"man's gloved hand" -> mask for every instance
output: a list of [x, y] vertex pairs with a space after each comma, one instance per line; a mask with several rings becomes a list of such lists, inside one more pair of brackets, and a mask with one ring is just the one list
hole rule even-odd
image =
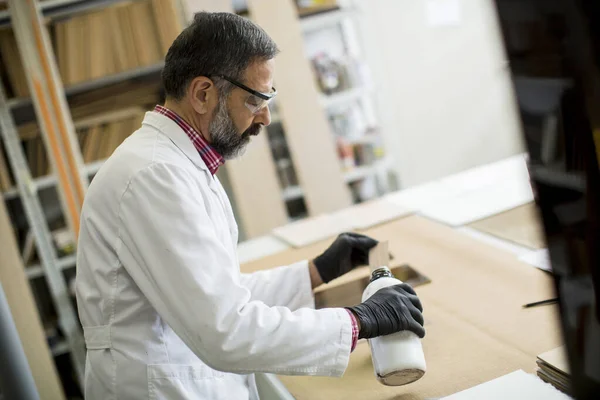
[[360, 326], [359, 337], [368, 339], [407, 330], [413, 332], [422, 339], [425, 335], [425, 331], [423, 327], [424, 321], [422, 313], [423, 309], [419, 299], [413, 289], [408, 284], [402, 283], [402, 284], [386, 287], [379, 290], [361, 304], [347, 308], [353, 312], [357, 318]]
[[326, 283], [348, 272], [354, 268], [361, 265], [368, 265], [368, 260], [369, 250], [379, 243], [376, 240], [364, 235], [349, 232], [340, 234], [331, 246], [322, 254], [313, 260], [314, 264], [320, 275], [322, 280]]

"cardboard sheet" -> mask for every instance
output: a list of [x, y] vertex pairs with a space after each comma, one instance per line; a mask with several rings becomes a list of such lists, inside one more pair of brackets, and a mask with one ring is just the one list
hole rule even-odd
[[504, 250], [513, 254], [519, 257], [523, 255], [531, 252], [531, 249], [517, 244], [512, 242], [507, 241], [486, 233], [472, 228], [468, 226], [462, 226], [464, 227], [455, 228], [456, 231], [463, 233], [471, 237], [500, 249]]
[[360, 341], [350, 358], [349, 366], [342, 378], [285, 376], [277, 376], [297, 400], [311, 400], [350, 399], [389, 400], [397, 399], [410, 400], [436, 398], [463, 390], [519, 368], [532, 361], [527, 356], [492, 338], [473, 327], [450, 315], [437, 305], [429, 305], [425, 302], [425, 326], [427, 333], [422, 342], [428, 370], [419, 381], [405, 386], [395, 387], [385, 386], [378, 382], [374, 374], [370, 350], [367, 341]]
[[[525, 267], [513, 254], [483, 243], [443, 225], [418, 216], [409, 216], [368, 230], [366, 233], [380, 240], [388, 240], [390, 250], [394, 255], [396, 264], [407, 263], [430, 279], [431, 283], [415, 288], [424, 306], [427, 334], [423, 341], [429, 370], [421, 380], [408, 386], [392, 388], [383, 386], [375, 380], [367, 343], [361, 343], [352, 355], [348, 369], [343, 378], [279, 377], [298, 400], [340, 398], [349, 399], [422, 399], [449, 395], [519, 369], [534, 373], [536, 355], [561, 345], [556, 305], [523, 310], [523, 304], [554, 296], [551, 277], [539, 270]], [[242, 265], [242, 271], [247, 272], [287, 264], [316, 256], [330, 244], [330, 239], [299, 249], [291, 249], [266, 258]], [[323, 291], [354, 279], [361, 279], [370, 272], [365, 266], [316, 289]]]
[[553, 387], [533, 375], [528, 374], [521, 370], [514, 372], [464, 391], [441, 399], [442, 400], [478, 400], [482, 399], [491, 400], [504, 400], [508, 399], [515, 400], [529, 400], [533, 399], [556, 400], [571, 400], [570, 397], [560, 392]]
[[389, 258], [388, 241], [381, 241], [369, 251], [369, 266], [371, 271], [372, 271], [380, 267], [389, 267]]
[[564, 374], [570, 374], [568, 362], [566, 355], [566, 351], [564, 345], [543, 353], [538, 356], [538, 359], [542, 362], [552, 367], [560, 372]]
[[530, 203], [488, 218], [477, 221], [469, 225], [470, 227], [505, 240], [533, 249], [541, 249], [546, 247], [545, 238], [537, 208], [534, 203]]

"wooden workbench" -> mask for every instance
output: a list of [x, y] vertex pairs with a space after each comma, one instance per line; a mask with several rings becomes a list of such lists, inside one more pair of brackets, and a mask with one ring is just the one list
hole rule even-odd
[[529, 203], [524, 205], [469, 224], [469, 227], [511, 242], [523, 246], [533, 249], [541, 249], [546, 247], [545, 239], [537, 206], [533, 203]]
[[[298, 400], [309, 399], [422, 399], [445, 396], [489, 380], [518, 369], [534, 372], [536, 355], [561, 345], [556, 305], [522, 310], [522, 304], [553, 297], [551, 278], [545, 273], [520, 262], [515, 256], [469, 237], [448, 227], [417, 216], [410, 216], [366, 231], [375, 238], [388, 240], [391, 252], [395, 257], [394, 264], [408, 263], [433, 281], [416, 289], [423, 303], [427, 334], [423, 341], [428, 368], [426, 375], [418, 382], [402, 387], [386, 387], [377, 382], [374, 375], [367, 342], [361, 342], [351, 356], [349, 367], [342, 378], [302, 377], [279, 376], [281, 380]], [[317, 255], [329, 245], [330, 240], [299, 249], [293, 249], [242, 265], [242, 272], [248, 272], [289, 263]], [[342, 278], [347, 279], [368, 273], [364, 268]]]

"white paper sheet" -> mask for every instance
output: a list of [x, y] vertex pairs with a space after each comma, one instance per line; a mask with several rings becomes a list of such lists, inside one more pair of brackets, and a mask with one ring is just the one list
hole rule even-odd
[[534, 199], [524, 154], [520, 154], [494, 163], [488, 164], [446, 177], [434, 183], [428, 184], [436, 189], [428, 189], [432, 196], [437, 196], [426, 201], [421, 200], [421, 205], [417, 208], [423, 215], [451, 226], [461, 226], [517, 207], [533, 201]]
[[342, 218], [337, 217], [332, 214], [326, 214], [318, 216], [307, 218], [272, 230], [274, 235], [288, 243], [294, 247], [303, 247], [321, 240], [336, 236], [340, 233], [352, 230], [353, 226], [351, 222]]
[[379, 199], [345, 208], [333, 214], [342, 221], [348, 221], [353, 228], [361, 230], [393, 220], [412, 213], [410, 208], [400, 206], [385, 199]]
[[531, 251], [524, 254], [519, 257], [519, 261], [520, 260], [533, 266], [546, 271], [552, 272], [552, 269], [550, 257], [548, 249], [541, 249], [539, 250]]
[[239, 263], [241, 264], [265, 257], [289, 249], [289, 247], [286, 243], [275, 237], [270, 235], [263, 236], [242, 242], [237, 245], [238, 259]]
[[443, 398], [440, 400], [508, 400], [530, 400], [534, 399], [553, 400], [572, 400], [571, 398], [535, 376], [524, 372], [523, 370], [518, 370], [509, 374], [452, 395]]
[[295, 247], [302, 247], [318, 241], [337, 236], [341, 233], [349, 231], [366, 229], [376, 225], [390, 221], [412, 213], [411, 209], [403, 207], [384, 199], [378, 199], [372, 201], [345, 208], [333, 213], [309, 218], [277, 228], [273, 230], [273, 235], [281, 239]]

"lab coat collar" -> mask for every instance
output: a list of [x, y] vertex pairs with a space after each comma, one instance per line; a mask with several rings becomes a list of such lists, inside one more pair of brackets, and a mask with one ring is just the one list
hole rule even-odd
[[142, 125], [146, 124], [155, 128], [165, 135], [181, 150], [192, 163], [202, 170], [207, 176], [208, 185], [214, 194], [220, 197], [219, 188], [216, 175], [212, 174], [207, 166], [194, 146], [191, 140], [179, 125], [168, 117], [153, 111], [146, 112]]
[[171, 119], [154, 111], [147, 111], [142, 123], [154, 127], [169, 138], [195, 165], [210, 174], [210, 171], [191, 141], [185, 132]]

